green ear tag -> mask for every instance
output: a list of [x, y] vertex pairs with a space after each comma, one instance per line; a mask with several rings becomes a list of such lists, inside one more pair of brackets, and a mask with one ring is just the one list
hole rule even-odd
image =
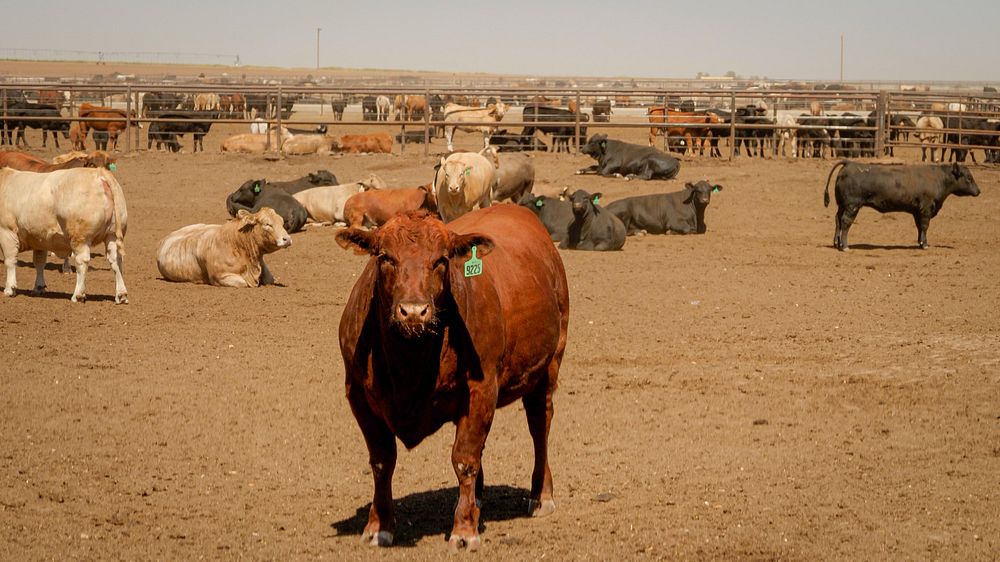
[[255, 183], [253, 189], [254, 193], [259, 194], [261, 191], [261, 187], [259, 183]]
[[464, 263], [464, 276], [468, 278], [469, 277], [477, 276], [481, 274], [483, 269], [482, 264], [482, 260], [477, 257], [477, 247], [473, 245], [471, 249], [472, 257]]
[[597, 205], [598, 203], [599, 205], [599, 196], [594, 196], [593, 199], [593, 204]]
[[718, 193], [720, 191], [718, 187], [714, 187], [716, 188], [713, 188], [712, 192], [714, 193]]
[[535, 201], [535, 206], [538, 208], [542, 208], [544, 204], [544, 200], [540, 199], [539, 199]]
[[467, 168], [465, 171], [465, 175], [468, 176], [472, 175], [471, 174], [471, 168]]
[[111, 163], [108, 165], [108, 169], [113, 172], [117, 170], [117, 167], [115, 163]]

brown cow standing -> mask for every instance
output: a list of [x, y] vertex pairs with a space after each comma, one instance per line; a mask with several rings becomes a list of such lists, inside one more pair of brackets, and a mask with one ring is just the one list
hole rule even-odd
[[360, 192], [350, 197], [346, 202], [344, 208], [344, 218], [349, 227], [374, 226], [380, 226], [386, 223], [389, 219], [398, 214], [423, 209], [436, 213], [437, 209], [432, 183], [414, 188], [390, 189], [376, 189]]
[[[128, 125], [126, 111], [107, 107], [100, 107], [84, 102], [79, 109], [79, 117], [86, 118], [96, 118], [107, 119], [102, 121], [83, 121], [79, 122], [81, 144], [91, 129], [108, 133], [112, 151], [117, 149], [117, 142], [118, 136]], [[131, 123], [141, 129], [141, 124], [136, 121], [136, 112], [132, 109], [127, 116], [131, 118]]]
[[[561, 259], [544, 227], [530, 211], [514, 205], [500, 205], [465, 215], [447, 225], [423, 212], [400, 214], [375, 231], [348, 228], [336, 234], [337, 243], [372, 255], [351, 294], [340, 323], [340, 344], [345, 364], [347, 397], [367, 444], [374, 481], [374, 497], [363, 536], [373, 547], [391, 545], [395, 528], [391, 483], [397, 456], [395, 438], [411, 449], [449, 421], [457, 425], [451, 460], [460, 486], [450, 539], [451, 549], [479, 547], [480, 502], [484, 488], [482, 453], [496, 408], [522, 400], [534, 446], [529, 512], [535, 516], [549, 515], [555, 508], [546, 444], [553, 413], [552, 399], [566, 342], [569, 314], [568, 286]], [[481, 260], [478, 269], [469, 254]]]
[[[716, 139], [722, 130], [709, 127], [669, 127], [673, 123], [700, 124], [722, 124], [723, 120], [713, 113], [699, 114], [690, 112], [668, 111], [666, 122], [663, 118], [664, 110], [661, 106], [647, 109], [648, 121], [653, 124], [660, 124], [667, 123], [666, 133], [668, 137], [677, 138], [683, 137], [689, 154], [695, 155], [695, 145], [699, 146], [698, 155], [703, 155], [704, 141], [712, 134]], [[660, 127], [651, 127], [649, 134], [649, 146], [654, 146], [656, 135], [664, 135], [664, 130]]]

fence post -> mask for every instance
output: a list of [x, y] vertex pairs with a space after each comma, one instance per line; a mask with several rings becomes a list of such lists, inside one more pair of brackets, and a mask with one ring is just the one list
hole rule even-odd
[[2, 94], [2, 108], [3, 110], [2, 115], [3, 119], [2, 128], [2, 137], [0, 137], [5, 143], [6, 141], [8, 128], [7, 115], [7, 103], [8, 91], [6, 87], [0, 87], [0, 94]]
[[662, 129], [663, 141], [663, 149], [665, 153], [669, 153], [668, 138], [667, 130], [666, 126], [668, 122], [668, 106], [666, 90], [662, 92], [663, 100], [663, 118], [664, 128]]
[[731, 111], [730, 122], [730, 134], [729, 161], [732, 161], [734, 157], [736, 140], [736, 97], [735, 91], [731, 91], [730, 107]]
[[877, 131], [876, 129], [874, 152], [873, 156], [882, 157], [885, 153], [887, 135], [886, 124], [888, 111], [887, 113], [888, 92], [885, 90], [880, 90], [878, 96], [876, 109]]
[[431, 109], [429, 89], [425, 89], [425, 101], [424, 120], [425, 124], [424, 135], [424, 157], [428, 157], [429, 153], [430, 131], [429, 129], [430, 125]]
[[[142, 112], [139, 106], [139, 97], [140, 93], [137, 89], [137, 91], [133, 92], [134, 96], [134, 104], [138, 118], [142, 118]], [[134, 151], [139, 151], [141, 148], [141, 136], [137, 129], [134, 146]], [[141, 121], [139, 121], [139, 125], [141, 126]], [[148, 135], [148, 129], [147, 132]]]
[[579, 89], [575, 91], [576, 97], [575, 127], [574, 143], [575, 149], [573, 154], [579, 156], [580, 144], [580, 120], [582, 109]]
[[131, 143], [132, 139], [131, 132], [132, 121], [131, 119], [132, 97], [131, 85], [128, 85], [126, 89], [126, 137], [125, 142], [126, 152], [131, 152]]

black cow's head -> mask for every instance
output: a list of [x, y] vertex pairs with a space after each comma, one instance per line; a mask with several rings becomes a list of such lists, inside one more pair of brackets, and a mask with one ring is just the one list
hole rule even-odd
[[704, 207], [710, 204], [711, 194], [722, 190], [723, 186], [702, 180], [694, 184], [690, 183], [685, 183], [686, 196], [683, 202], [686, 204], [694, 203], [695, 206]]
[[326, 170], [318, 170], [314, 173], [309, 173], [307, 177], [309, 182], [317, 186], [338, 185], [338, 181], [334, 174]]
[[524, 193], [518, 201], [518, 205], [522, 206], [527, 208], [537, 215], [541, 213], [541, 209], [545, 206], [546, 196], [536, 195], [532, 193]]
[[227, 198], [227, 210], [231, 216], [235, 217], [239, 209], [245, 208], [251, 211], [254, 207], [257, 199], [266, 183], [264, 179], [249, 180], [243, 184]]
[[577, 220], [581, 220], [587, 216], [596, 212], [595, 208], [599, 203], [601, 193], [596, 193], [592, 194], [584, 190], [576, 190], [570, 197], [571, 206], [573, 213]]
[[607, 149], [607, 135], [603, 134], [596, 134], [590, 138], [586, 144], [581, 148], [581, 152], [590, 156], [600, 161], [606, 153]]
[[960, 196], [976, 196], [980, 195], [980, 189], [973, 178], [971, 173], [965, 165], [955, 163], [951, 166], [950, 173], [954, 181], [952, 185], [951, 193]]

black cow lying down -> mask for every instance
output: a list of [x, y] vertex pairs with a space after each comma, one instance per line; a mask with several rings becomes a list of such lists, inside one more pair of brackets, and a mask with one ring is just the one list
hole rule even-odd
[[721, 191], [724, 187], [703, 180], [695, 184], [686, 183], [684, 189], [678, 192], [631, 197], [612, 202], [606, 208], [624, 223], [628, 236], [643, 231], [650, 234], [664, 234], [670, 232], [682, 234], [696, 233], [701, 234], [705, 233], [707, 228], [704, 219], [705, 210], [709, 204], [713, 192]]
[[550, 234], [551, 239], [555, 242], [561, 242], [567, 238], [569, 226], [575, 219], [570, 201], [565, 198], [565, 188], [561, 197], [551, 197], [526, 193], [518, 200], [518, 204], [531, 210], [539, 219]]
[[620, 219], [606, 209], [599, 206], [600, 193], [591, 194], [584, 190], [577, 190], [569, 197], [574, 220], [569, 224], [567, 236], [559, 245], [560, 249], [568, 249], [602, 251], [620, 250], [625, 245], [626, 233], [625, 228]]
[[599, 162], [589, 167], [578, 170], [577, 174], [595, 172], [602, 176], [623, 176], [627, 179], [634, 177], [646, 180], [655, 179], [673, 179], [680, 169], [680, 161], [652, 147], [635, 145], [615, 140], [610, 140], [603, 133], [591, 137], [581, 150], [585, 154], [592, 156]]
[[256, 212], [265, 207], [269, 207], [283, 218], [286, 231], [292, 233], [301, 230], [308, 217], [308, 213], [304, 206], [290, 194], [275, 186], [266, 184], [266, 180], [249, 180], [242, 185], [227, 198], [227, 210], [231, 216], [235, 217], [239, 210], [243, 209], [249, 212]]
[[848, 231], [861, 207], [870, 207], [882, 213], [891, 212], [906, 212], [913, 215], [918, 231], [918, 246], [923, 249], [928, 248], [926, 233], [931, 218], [937, 215], [949, 194], [961, 196], [979, 196], [980, 190], [967, 167], [956, 163], [952, 165], [897, 165], [859, 164], [847, 161], [840, 161], [834, 165], [828, 177], [824, 194], [824, 206], [829, 206], [830, 199], [829, 190], [830, 180], [838, 167], [842, 167], [834, 182], [836, 202], [838, 206], [833, 246], [842, 251], [848, 249]]
[[333, 173], [327, 170], [317, 170], [316, 172], [310, 173], [294, 180], [280, 181], [269, 181], [265, 180], [264, 183], [272, 187], [277, 188], [291, 195], [295, 194], [314, 187], [339, 185], [337, 178]]

